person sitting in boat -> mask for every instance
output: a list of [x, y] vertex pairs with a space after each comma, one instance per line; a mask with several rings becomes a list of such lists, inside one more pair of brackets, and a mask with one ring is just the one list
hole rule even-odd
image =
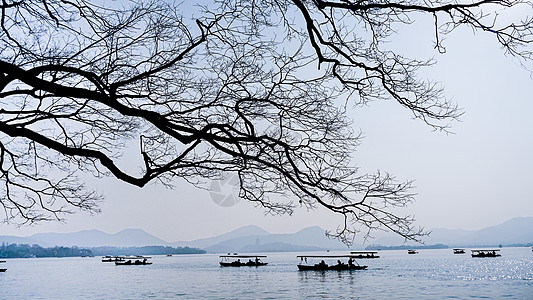
[[337, 260], [337, 265], [340, 266], [345, 265], [339, 260]]
[[323, 268], [327, 268], [328, 265], [326, 264], [324, 260], [320, 260], [322, 261], [318, 264], [318, 266]]
[[354, 266], [353, 261], [354, 260], [350, 257], [348, 261], [348, 263], [349, 267], [353, 267]]

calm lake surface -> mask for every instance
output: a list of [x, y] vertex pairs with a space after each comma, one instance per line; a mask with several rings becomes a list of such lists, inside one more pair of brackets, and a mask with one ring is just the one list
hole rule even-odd
[[[7, 259], [3, 267], [9, 269], [4, 273], [0, 273], [0, 299], [299, 299], [308, 298], [331, 299], [527, 299], [533, 299], [533, 253], [531, 247], [525, 248], [501, 248], [502, 257], [492, 258], [471, 258], [469, 248], [466, 254], [456, 255], [451, 249], [421, 250], [415, 255], [408, 255], [405, 250], [379, 251], [379, 259], [358, 259], [359, 264], [368, 265], [368, 270], [350, 271], [298, 271], [296, 255], [319, 255], [327, 253], [267, 253], [269, 265], [261, 267], [220, 268], [218, 255], [195, 255], [153, 256], [151, 266], [116, 266], [112, 263], [101, 263], [101, 257], [85, 258], [55, 258]], [[327, 254], [346, 254], [347, 252], [331, 252]]]

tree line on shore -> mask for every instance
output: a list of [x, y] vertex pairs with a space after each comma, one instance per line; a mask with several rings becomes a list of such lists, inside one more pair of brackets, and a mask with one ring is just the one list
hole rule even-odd
[[[373, 245], [367, 246], [364, 250], [396, 250], [419, 249], [444, 249], [451, 248], [447, 245], [443, 244], [435, 244], [431, 245], [399, 245], [393, 246]], [[491, 248], [514, 247], [533, 247], [533, 243], [515, 243], [511, 244], [485, 244], [465, 245], [459, 246], [455, 245], [454, 247], [470, 248], [474, 247], [475, 248], [491, 247]]]
[[375, 245], [371, 245], [366, 247], [365, 250], [397, 250], [418, 249], [445, 249], [449, 248], [449, 246], [444, 244], [434, 244], [432, 245], [399, 245], [393, 246]]
[[36, 244], [32, 245], [24, 244], [9, 244], [2, 243], [2, 247], [0, 249], [0, 258], [19, 258], [42, 257], [66, 257], [89, 256], [94, 255], [90, 249], [86, 249], [75, 247], [68, 247], [58, 246], [45, 248], [40, 246]]
[[155, 246], [133, 247], [106, 247], [80, 248], [75, 246], [71, 247], [58, 246], [45, 248], [36, 244], [32, 245], [26, 244], [10, 244], [2, 243], [0, 250], [0, 258], [21, 258], [44, 257], [78, 257], [112, 255], [154, 255], [177, 254], [206, 254], [205, 250], [197, 248], [183, 247]]

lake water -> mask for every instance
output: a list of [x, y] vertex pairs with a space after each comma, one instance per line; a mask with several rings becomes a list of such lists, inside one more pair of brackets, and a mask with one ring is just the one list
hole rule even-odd
[[218, 267], [218, 255], [153, 256], [151, 266], [116, 266], [112, 263], [102, 263], [100, 257], [88, 258], [62, 258], [8, 259], [3, 266], [8, 271], [0, 274], [0, 299], [301, 299], [305, 298], [330, 299], [533, 299], [533, 253], [531, 248], [519, 248], [501, 248], [502, 257], [492, 258], [472, 258], [467, 248], [467, 254], [455, 255], [451, 249], [421, 250], [415, 255], [408, 255], [405, 250], [379, 251], [379, 259], [358, 259], [359, 264], [369, 265], [367, 270], [353, 271], [298, 271], [296, 255], [314, 253], [267, 253], [269, 265], [261, 267]]

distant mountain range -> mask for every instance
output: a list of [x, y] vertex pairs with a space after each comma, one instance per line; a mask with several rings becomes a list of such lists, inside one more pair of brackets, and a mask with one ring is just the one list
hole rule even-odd
[[325, 234], [325, 230], [317, 226], [303, 229], [295, 233], [289, 234], [271, 234], [257, 226], [246, 226], [226, 234], [212, 238], [193, 241], [181, 242], [172, 243], [173, 246], [185, 246], [201, 248], [213, 253], [230, 252], [271, 252], [294, 251], [312, 251], [349, 249], [339, 241], [330, 239]]
[[[94, 247], [104, 246], [121, 247], [144, 246], [186, 246], [204, 249], [211, 253], [244, 252], [316, 251], [327, 250], [347, 250], [346, 246], [340, 242], [326, 237], [325, 230], [319, 227], [310, 227], [291, 234], [271, 234], [259, 227], [251, 225], [242, 227], [230, 232], [215, 237], [190, 241], [168, 242], [158, 238], [140, 229], [127, 229], [114, 234], [110, 234], [96, 230], [88, 230], [72, 233], [41, 233], [26, 237], [12, 236], [0, 236], [0, 243], [17, 244], [37, 244], [43, 247], [63, 246]], [[480, 245], [508, 245], [524, 243], [533, 243], [533, 216], [524, 218], [515, 218], [498, 225], [475, 231], [443, 229], [434, 229], [429, 237], [425, 239], [425, 244], [445, 244], [451, 247], [456, 246], [466, 247]], [[388, 246], [405, 244], [402, 238], [394, 235], [380, 236], [368, 244]], [[355, 245], [352, 249], [361, 249], [369, 245]]]
[[334, 249], [348, 249], [341, 242], [327, 238], [324, 230], [319, 227], [311, 227], [292, 234], [271, 234], [257, 226], [244, 226], [233, 231], [215, 237], [190, 241], [183, 241], [171, 243], [158, 238], [140, 229], [127, 229], [114, 234], [110, 234], [96, 230], [88, 230], [72, 233], [39, 233], [27, 237], [11, 236], [0, 236], [0, 243], [14, 244], [37, 244], [43, 247], [64, 246], [70, 247], [74, 246], [90, 248], [104, 246], [116, 247], [151, 246], [192, 247], [204, 249], [211, 253], [234, 252], [267, 252], [290, 251], [316, 251]]
[[[459, 246], [464, 247], [477, 246], [525, 244], [529, 243], [533, 243], [533, 217], [520, 217], [511, 219], [501, 224], [473, 231], [458, 229], [432, 229], [429, 237], [424, 238], [425, 244], [445, 244], [451, 247]], [[400, 245], [404, 243], [403, 238], [392, 235], [387, 235], [373, 240], [370, 244], [385, 245]]]
[[150, 234], [140, 229], [126, 229], [114, 234], [110, 234], [97, 230], [87, 230], [71, 233], [40, 233], [32, 235], [28, 237], [6, 236], [0, 236], [0, 242], [22, 244], [37, 244], [43, 247], [64, 246], [69, 247], [73, 246], [84, 247], [93, 247], [106, 246], [121, 247], [144, 246], [166, 246], [171, 244]]

